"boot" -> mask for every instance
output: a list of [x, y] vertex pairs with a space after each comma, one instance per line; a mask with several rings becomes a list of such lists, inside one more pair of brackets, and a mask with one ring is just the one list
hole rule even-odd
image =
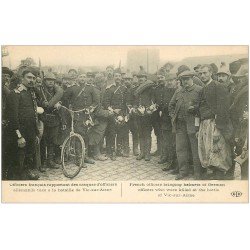
[[58, 169], [61, 167], [57, 165], [56, 165], [54, 161], [53, 160], [53, 155], [51, 154], [48, 155], [47, 163], [46, 164], [48, 168], [54, 169]]
[[85, 163], [91, 164], [95, 164], [95, 161], [92, 159], [88, 157], [85, 157], [84, 162]]
[[143, 153], [140, 153], [136, 158], [136, 160], [141, 160], [145, 158], [145, 157]]
[[100, 161], [104, 161], [108, 159], [106, 156], [102, 155], [101, 156], [100, 149], [99, 145], [95, 145], [93, 148], [93, 152], [94, 156], [93, 155], [94, 160]]
[[163, 164], [167, 162], [168, 160], [166, 156], [165, 156], [161, 157], [161, 158], [158, 162], [158, 164]]
[[138, 137], [137, 139], [134, 135], [132, 139], [133, 139], [133, 154], [134, 156], [138, 156], [139, 154], [138, 145], [139, 147], [138, 139]]

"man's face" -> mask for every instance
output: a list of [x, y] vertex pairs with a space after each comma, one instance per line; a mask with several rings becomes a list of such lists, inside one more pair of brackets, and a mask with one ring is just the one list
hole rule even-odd
[[11, 77], [10, 76], [9, 74], [2, 74], [3, 82], [4, 85], [9, 86]]
[[73, 70], [71, 71], [69, 71], [68, 75], [69, 73], [69, 77], [70, 75], [72, 78], [76, 78], [77, 77], [77, 73]]
[[220, 83], [226, 83], [228, 80], [228, 75], [225, 73], [219, 73], [218, 75], [217, 73], [217, 78]]
[[115, 73], [114, 76], [115, 83], [119, 83], [117, 84], [121, 83], [121, 78], [122, 80], [121, 75], [120, 73]]
[[35, 75], [34, 75], [30, 72], [26, 74], [23, 76], [22, 82], [24, 86], [29, 87], [34, 87], [35, 85], [36, 79]]
[[78, 81], [80, 84], [84, 84], [86, 81], [86, 74], [82, 74], [78, 77]]
[[92, 76], [88, 76], [86, 79], [87, 83], [91, 85], [94, 83], [94, 78]]
[[199, 78], [200, 78], [202, 82], [206, 83], [210, 81], [212, 74], [212, 72], [210, 72], [208, 67], [203, 67], [205, 68], [200, 68], [199, 73]]
[[166, 84], [165, 83], [165, 76], [161, 75], [158, 75], [157, 78], [157, 82], [162, 85]]
[[112, 79], [114, 74], [113, 69], [111, 68], [107, 68], [106, 73], [108, 79]]
[[55, 82], [55, 80], [51, 79], [46, 79], [45, 82], [46, 87], [51, 88], [54, 86]]
[[184, 88], [190, 86], [192, 86], [193, 82], [193, 78], [190, 76], [183, 76], [185, 77], [181, 77], [181, 81], [182, 85]]
[[144, 76], [139, 76], [138, 79], [140, 84], [144, 84], [142, 83], [146, 82], [147, 78]]

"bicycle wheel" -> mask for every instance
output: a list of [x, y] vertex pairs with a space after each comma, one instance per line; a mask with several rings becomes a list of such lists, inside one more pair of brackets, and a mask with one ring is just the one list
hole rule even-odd
[[64, 175], [69, 178], [73, 178], [78, 175], [82, 167], [83, 167], [85, 154], [85, 144], [83, 138], [78, 134], [74, 134], [66, 138], [62, 146], [61, 156], [62, 168]]

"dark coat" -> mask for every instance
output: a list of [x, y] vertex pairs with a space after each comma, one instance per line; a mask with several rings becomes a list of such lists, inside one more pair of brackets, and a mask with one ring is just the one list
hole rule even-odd
[[[187, 89], [183, 88], [178, 88], [175, 92], [169, 104], [169, 113], [172, 118], [173, 132], [176, 132], [178, 129], [178, 120], [181, 121], [185, 121], [186, 125], [187, 133], [190, 134], [194, 133], [198, 131], [198, 127], [195, 126], [195, 115], [197, 115], [198, 111], [199, 102], [202, 89], [203, 88], [195, 84], [192, 85], [192, 86]], [[189, 110], [190, 106], [194, 106], [194, 110]]]

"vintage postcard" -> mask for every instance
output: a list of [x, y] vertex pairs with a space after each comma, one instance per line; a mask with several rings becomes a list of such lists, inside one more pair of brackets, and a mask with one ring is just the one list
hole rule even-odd
[[116, 203], [136, 202], [165, 203], [171, 202], [200, 203], [210, 202], [227, 203], [248, 203], [248, 126], [249, 112], [248, 107], [249, 55], [248, 46], [61, 46], [19, 46], [3, 45], [1, 49], [2, 69], [1, 117], [2, 121], [2, 202], [11, 203], [61, 202]]

